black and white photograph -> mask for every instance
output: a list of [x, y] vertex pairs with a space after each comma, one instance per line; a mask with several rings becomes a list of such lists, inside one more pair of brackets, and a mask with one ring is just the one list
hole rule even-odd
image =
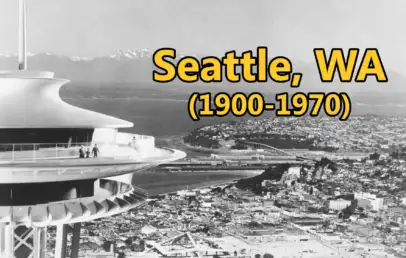
[[353, 258], [406, 258], [406, 33], [401, 29], [406, 23], [406, 0], [348, 0], [221, 0], [0, 0], [0, 258]]

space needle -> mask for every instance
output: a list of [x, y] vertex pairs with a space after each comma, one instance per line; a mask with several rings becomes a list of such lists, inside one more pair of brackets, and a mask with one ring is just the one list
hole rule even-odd
[[[132, 174], [165, 163], [183, 158], [187, 155], [181, 151], [155, 147], [155, 137], [118, 132], [120, 128], [134, 127], [132, 123], [113, 117], [76, 107], [66, 103], [59, 97], [59, 90], [68, 80], [55, 78], [53, 72], [27, 70], [26, 31], [26, 0], [19, 0], [19, 52], [18, 59], [19, 69], [14, 71], [0, 71], [0, 166], [0, 258], [45, 258], [47, 251], [47, 227], [56, 226], [55, 258], [78, 257], [81, 223], [87, 221], [117, 214], [135, 208], [144, 202], [148, 195], [145, 191], [132, 185]], [[101, 152], [98, 158], [79, 158], [79, 149], [92, 149], [96, 144]], [[70, 254], [67, 253], [67, 240], [68, 232], [72, 232]]]

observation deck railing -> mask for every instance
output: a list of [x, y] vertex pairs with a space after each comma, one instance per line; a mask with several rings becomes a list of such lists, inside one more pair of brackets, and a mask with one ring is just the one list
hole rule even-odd
[[85, 153], [88, 147], [91, 152], [91, 142], [73, 142], [71, 143], [32, 143], [4, 144], [0, 144], [0, 161], [16, 161], [44, 159], [57, 158], [70, 158], [79, 157], [79, 147], [84, 146]]
[[[155, 149], [154, 152], [147, 155], [140, 153], [126, 145], [117, 145], [118, 149], [114, 149], [109, 153], [102, 153], [105, 155], [99, 155], [99, 159], [93, 159], [92, 152], [89, 158], [79, 158], [79, 149], [81, 145], [77, 146], [64, 147], [64, 144], [24, 144], [24, 148], [21, 148], [21, 144], [16, 144], [12, 146], [14, 144], [0, 144], [0, 164], [3, 164], [16, 162], [21, 163], [30, 162], [43, 162], [47, 163], [52, 162], [56, 164], [63, 160], [65, 165], [72, 165], [74, 164], [79, 165], [104, 164], [121, 161], [131, 162], [136, 161], [152, 161], [157, 158], [161, 160], [171, 159], [173, 152], [171, 149], [163, 148]], [[85, 151], [90, 147], [90, 152], [93, 146], [84, 146]], [[98, 144], [99, 148], [103, 148], [103, 145]], [[128, 153], [128, 155], [124, 155], [123, 153]], [[116, 154], [115, 151], [119, 151]]]
[[141, 155], [148, 155], [146, 156], [153, 154], [155, 150], [155, 139], [153, 136], [143, 135], [139, 135], [119, 132], [116, 136], [116, 143], [119, 145], [125, 145], [130, 146], [135, 150]]
[[124, 133], [118, 132], [114, 143], [104, 142], [99, 139], [91, 142], [39, 143], [8, 143], [0, 144], [0, 163], [17, 161], [20, 162], [30, 162], [39, 160], [68, 159], [79, 158], [79, 150], [82, 145], [86, 156], [87, 149], [90, 151], [90, 157], [93, 157], [92, 149], [96, 143], [98, 145], [100, 152], [99, 156], [105, 159], [122, 159], [147, 158], [163, 154], [158, 152], [155, 146], [155, 139], [153, 136]]
[[[9, 161], [22, 161], [26, 160], [28, 161], [46, 159], [62, 159], [79, 158], [79, 150], [82, 145], [86, 156], [86, 152], [89, 148], [90, 153], [90, 157], [93, 157], [92, 149], [95, 143], [87, 142], [76, 142], [71, 144], [65, 143], [34, 143], [0, 144], [0, 162]], [[119, 147], [129, 148], [128, 144], [115, 144]], [[96, 143], [100, 150], [105, 145], [102, 143]], [[114, 158], [114, 155], [111, 156], [110, 158]]]

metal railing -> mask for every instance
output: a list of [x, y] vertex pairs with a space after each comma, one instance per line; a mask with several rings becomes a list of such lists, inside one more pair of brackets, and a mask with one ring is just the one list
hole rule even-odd
[[4, 144], [0, 144], [0, 161], [30, 160], [45, 159], [60, 158], [64, 158], [79, 157], [79, 150], [80, 146], [84, 146], [84, 150], [90, 149], [91, 143], [89, 142], [74, 142], [70, 143], [32, 143]]
[[119, 132], [116, 137], [117, 143], [122, 144], [127, 144], [133, 140], [135, 137], [135, 140], [148, 140], [155, 141], [155, 137], [147, 135], [142, 135], [127, 133]]
[[[79, 158], [79, 147], [84, 146], [85, 153], [89, 149], [90, 153], [94, 144], [98, 145], [100, 150], [104, 145], [108, 145], [107, 150], [113, 150], [111, 151], [103, 151], [103, 157], [106, 158], [118, 159], [139, 157], [137, 158], [153, 157], [160, 153], [156, 152], [155, 139], [153, 136], [124, 133], [119, 132], [117, 136], [115, 143], [92, 142], [50, 143], [8, 143], [0, 144], [0, 163], [6, 163], [15, 161], [22, 162], [30, 162], [39, 160]], [[113, 145], [119, 147], [119, 149], [109, 148]], [[126, 150], [126, 148], [133, 148], [133, 152]], [[165, 151], [173, 152], [169, 149]]]

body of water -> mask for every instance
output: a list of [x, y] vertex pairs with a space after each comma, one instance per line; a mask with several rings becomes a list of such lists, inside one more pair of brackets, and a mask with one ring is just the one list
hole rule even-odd
[[[122, 87], [107, 87], [99, 88], [83, 86], [83, 87], [68, 85], [61, 93], [62, 97], [69, 103], [80, 107], [111, 115], [133, 122], [135, 126], [134, 128], [124, 129], [124, 131], [161, 137], [184, 134], [204, 125], [213, 124], [217, 124], [222, 122], [244, 120], [254, 118], [248, 116], [241, 118], [237, 118], [231, 115], [219, 118], [203, 118], [199, 121], [192, 121], [188, 114], [188, 105], [187, 100], [190, 95], [187, 91], [194, 91], [191, 85], [189, 89], [166, 89], [162, 86], [160, 90], [153, 89], [137, 88], [126, 85]], [[355, 94], [351, 96], [352, 106], [352, 115], [374, 114], [378, 115], [401, 116], [405, 116], [406, 93], [393, 93], [388, 92], [377, 94], [375, 93]], [[266, 112], [259, 118], [269, 118], [274, 116], [273, 112]], [[266, 99], [274, 99], [271, 93]]]
[[181, 190], [188, 188], [191, 189], [195, 188], [220, 184], [257, 175], [259, 173], [252, 171], [230, 171], [206, 172], [156, 172], [149, 170], [148, 170], [133, 174], [133, 185], [141, 188], [147, 191], [150, 196]]
[[[230, 116], [219, 118], [204, 118], [197, 122], [190, 119], [187, 110], [187, 92], [183, 90], [166, 89], [160, 87], [161, 90], [132, 88], [127, 86], [123, 88], [115, 87], [102, 88], [92, 87], [74, 87], [67, 91], [62, 91], [62, 97], [70, 104], [117, 117], [133, 122], [135, 127], [122, 130], [133, 133], [151, 135], [157, 137], [163, 137], [184, 134], [204, 125], [247, 119], [252, 117], [237, 118]], [[148, 191], [150, 195], [154, 195], [183, 189], [187, 187], [192, 188], [226, 182], [250, 176], [236, 173], [225, 172], [207, 173], [196, 172], [168, 173], [154, 173], [149, 170], [144, 173], [135, 173], [133, 183], [138, 186]], [[389, 93], [371, 94], [365, 93], [352, 97], [352, 115], [371, 114], [405, 116], [406, 112], [402, 104], [406, 94], [393, 94]], [[273, 112], [265, 112], [261, 118], [268, 118], [273, 116]]]

